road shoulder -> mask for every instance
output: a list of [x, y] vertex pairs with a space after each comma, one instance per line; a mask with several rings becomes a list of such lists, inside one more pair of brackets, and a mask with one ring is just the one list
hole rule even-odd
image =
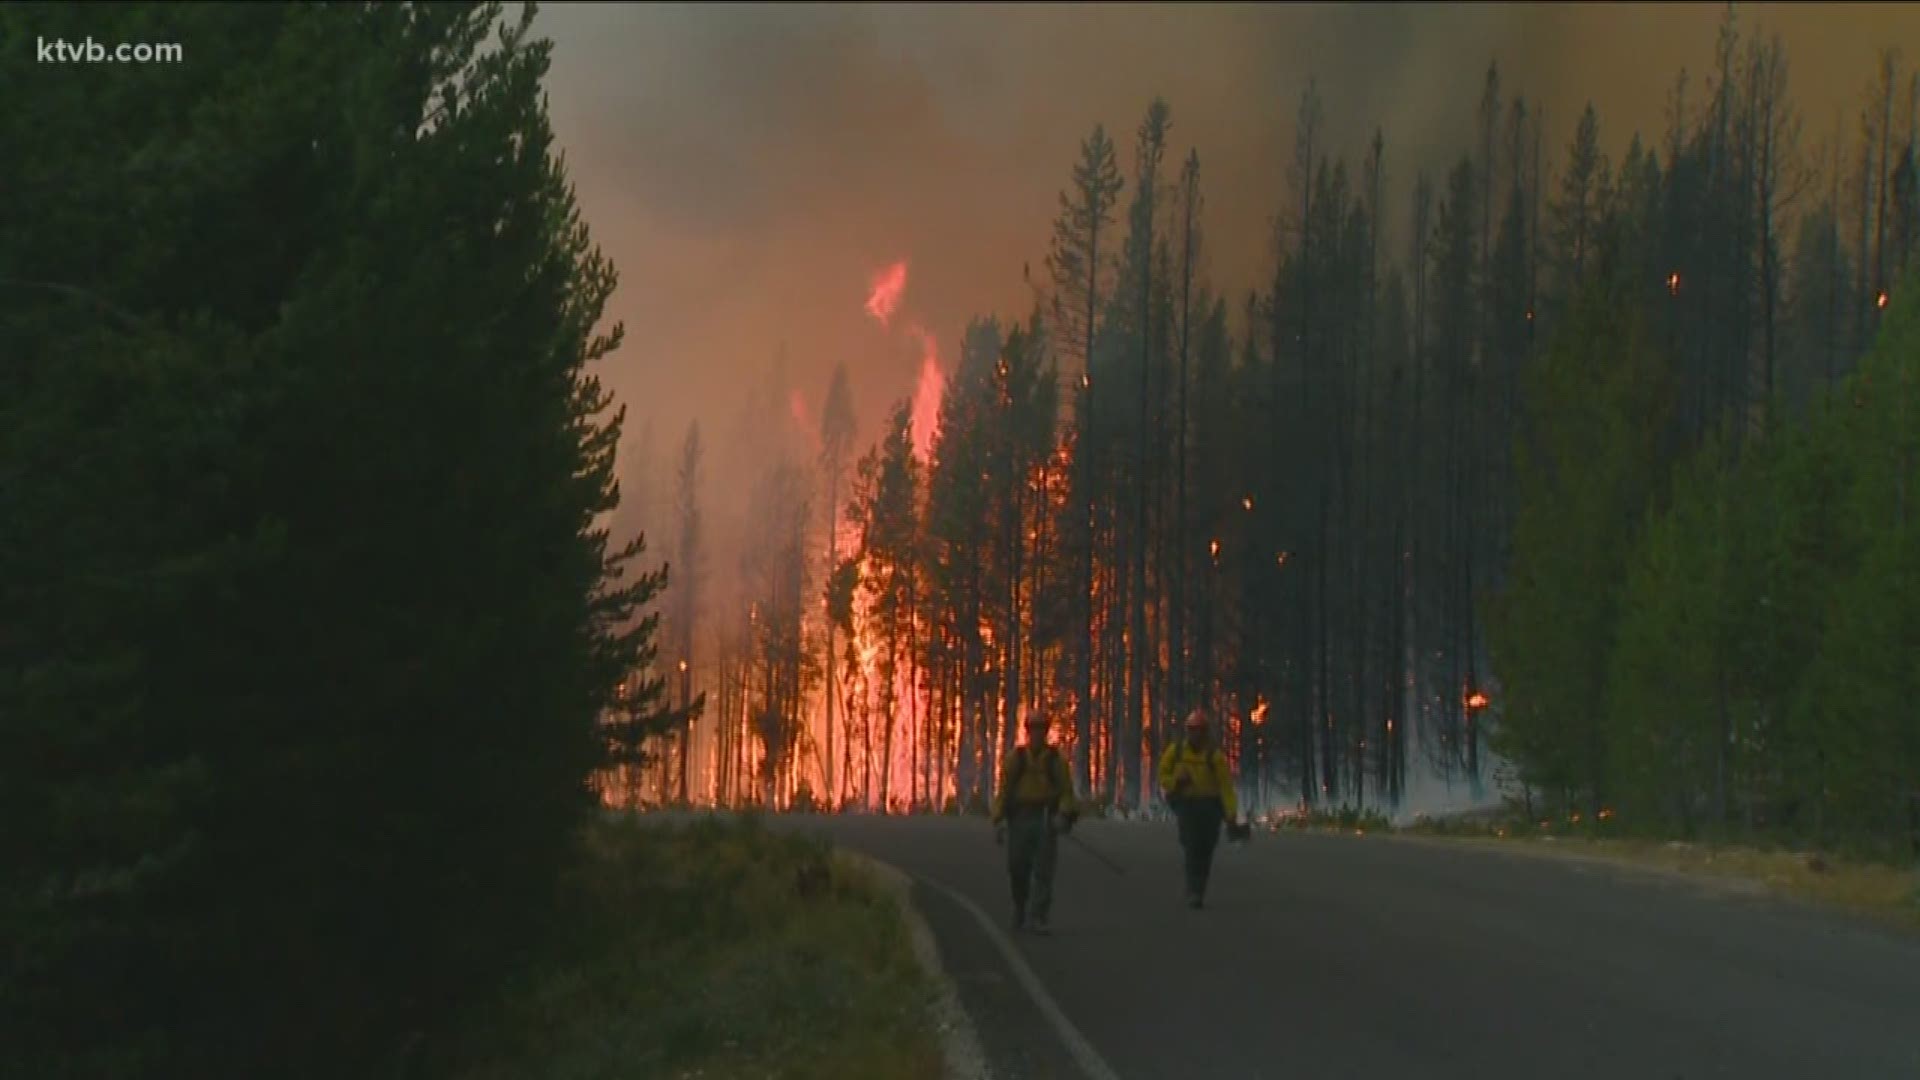
[[[1113, 1072], [1062, 1014], [1010, 939], [987, 923], [985, 914], [955, 891], [908, 874], [877, 858], [840, 846], [839, 854], [871, 870], [898, 895], [922, 964], [941, 990], [936, 1023], [945, 1045], [948, 1076], [974, 1080], [1116, 1080]], [[1034, 939], [1038, 948], [1046, 948], [1051, 939]]]
[[970, 1014], [962, 1000], [960, 988], [943, 963], [935, 935], [924, 916], [912, 881], [906, 874], [887, 863], [855, 851], [840, 848], [836, 856], [868, 872], [895, 898], [909, 935], [915, 957], [936, 990], [931, 1006], [933, 1023], [941, 1041], [945, 1071], [944, 1080], [990, 1080], [994, 1075]]
[[1920, 873], [1877, 867], [1844, 867], [1845, 878], [1826, 870], [1824, 882], [1797, 865], [1799, 856], [1761, 855], [1738, 849], [1716, 849], [1703, 845], [1673, 843], [1659, 849], [1615, 850], [1575, 840], [1438, 836], [1397, 832], [1377, 834], [1385, 840], [1439, 850], [1476, 851], [1518, 858], [1545, 859], [1635, 879], [1691, 889], [1706, 895], [1772, 904], [1790, 909], [1859, 921], [1909, 935], [1920, 934]]

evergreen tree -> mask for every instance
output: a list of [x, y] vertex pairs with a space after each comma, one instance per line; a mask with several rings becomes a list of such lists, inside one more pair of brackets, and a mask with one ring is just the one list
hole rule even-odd
[[[33, 270], [0, 286], [8, 362], [0, 367], [0, 566], [0, 798], [7, 812], [0, 908], [10, 952], [0, 975], [0, 1072], [156, 1075], [358, 1075], [493, 980], [510, 952], [472, 944], [532, 938], [587, 801], [617, 686], [649, 657], [660, 576], [629, 571], [640, 542], [613, 549], [602, 524], [617, 502], [613, 462], [622, 421], [588, 367], [621, 340], [598, 329], [615, 277], [579, 220], [541, 99], [550, 47], [492, 5], [5, 9], [7, 39], [185, 40], [215, 62], [129, 68], [122, 78], [44, 80], [19, 49], [0, 60], [8, 85], [37, 85], [35, 106], [0, 119], [0, 182], [27, 212], [0, 224], [0, 265]], [[641, 709], [661, 703], [642, 681]]]
[[984, 600], [988, 594], [987, 555], [990, 543], [988, 413], [997, 404], [997, 365], [1003, 350], [1002, 332], [996, 319], [977, 319], [970, 322], [962, 340], [959, 361], [942, 402], [939, 430], [932, 449], [925, 527], [937, 618], [956, 641], [955, 654], [959, 669], [960, 726], [956, 784], [964, 802], [985, 799], [993, 777], [987, 733], [990, 702], [986, 644], [981, 635]]
[[1520, 505], [1509, 588], [1493, 604], [1490, 629], [1493, 656], [1508, 702], [1494, 735], [1494, 749], [1523, 769], [1559, 803], [1597, 814], [1609, 794], [1606, 686], [1629, 561], [1647, 503], [1657, 494], [1659, 431], [1667, 400], [1664, 373], [1639, 315], [1618, 291], [1594, 285], [1580, 298], [1529, 381], [1524, 442], [1517, 458]]
[[[704, 533], [699, 501], [702, 453], [698, 421], [691, 423], [681, 451], [676, 472], [675, 506], [678, 522], [675, 566], [676, 582], [673, 592], [673, 625], [675, 633], [675, 653], [671, 666], [677, 677], [681, 710], [691, 709], [695, 647], [695, 629], [702, 607], [704, 577]], [[691, 726], [679, 731], [677, 799], [685, 803], [690, 775]]]
[[840, 804], [844, 776], [835, 770], [835, 739], [839, 698], [834, 653], [835, 636], [843, 627], [843, 620], [836, 614], [833, 596], [833, 576], [839, 564], [839, 538], [840, 486], [844, 479], [855, 428], [850, 386], [844, 363], [836, 364], [822, 411], [820, 431], [820, 467], [826, 483], [828, 554], [827, 560], [828, 602], [824, 650], [826, 751], [824, 760], [827, 806], [837, 808]]
[[1098, 442], [1091, 437], [1096, 420], [1093, 374], [1095, 342], [1105, 296], [1108, 258], [1102, 249], [1113, 206], [1123, 185], [1115, 163], [1113, 144], [1099, 124], [1081, 145], [1081, 159], [1074, 168], [1072, 193], [1060, 193], [1061, 212], [1055, 223], [1049, 265], [1055, 290], [1052, 327], [1060, 338], [1062, 355], [1080, 361], [1073, 454], [1073, 521], [1064, 534], [1079, 560], [1076, 594], [1080, 600], [1082, 631], [1073, 642], [1074, 772], [1083, 784], [1090, 781], [1088, 753], [1092, 742], [1093, 669], [1096, 652], [1096, 581], [1095, 577], [1096, 505], [1105, 497], [1105, 465]]

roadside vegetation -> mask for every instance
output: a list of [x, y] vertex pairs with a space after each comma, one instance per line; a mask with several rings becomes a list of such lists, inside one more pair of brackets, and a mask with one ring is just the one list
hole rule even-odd
[[1598, 858], [1661, 871], [1693, 875], [1749, 891], [1756, 890], [1846, 911], [1920, 931], [1920, 862], [1883, 847], [1852, 845], [1829, 850], [1760, 835], [1720, 835], [1688, 840], [1622, 826], [1613, 813], [1598, 821], [1578, 817], [1532, 820], [1509, 814], [1419, 819], [1391, 831], [1401, 835], [1499, 847], [1552, 857]]
[[584, 831], [579, 858], [562, 880], [558, 934], [529, 960], [500, 996], [469, 1016], [437, 1045], [426, 1047], [412, 1075], [487, 1080], [536, 1077], [566, 1080], [621, 1077], [889, 1079], [939, 1076], [942, 1061], [928, 1006], [931, 985], [916, 963], [897, 903], [864, 869], [835, 858], [820, 840], [766, 831], [755, 818], [658, 826], [624, 816], [597, 821]]

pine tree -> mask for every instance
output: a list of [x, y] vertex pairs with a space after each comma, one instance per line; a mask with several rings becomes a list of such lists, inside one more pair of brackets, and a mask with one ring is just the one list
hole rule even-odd
[[1126, 694], [1116, 757], [1125, 777], [1123, 789], [1116, 793], [1122, 805], [1132, 810], [1141, 807], [1144, 772], [1140, 759], [1144, 741], [1150, 737], [1145, 687], [1149, 674], [1147, 612], [1150, 539], [1148, 529], [1149, 488], [1152, 476], [1150, 424], [1155, 357], [1156, 241], [1159, 211], [1159, 172], [1170, 126], [1170, 112], [1165, 100], [1155, 98], [1137, 132], [1135, 195], [1129, 214], [1129, 230], [1124, 249], [1122, 277], [1132, 309], [1128, 314], [1138, 365], [1138, 412], [1129, 454], [1131, 519], [1125, 542], [1128, 564], [1128, 598]]
[[1474, 269], [1478, 261], [1474, 241], [1474, 175], [1471, 161], [1462, 157], [1449, 174], [1447, 192], [1437, 211], [1432, 253], [1435, 311], [1432, 339], [1432, 364], [1437, 377], [1438, 419], [1442, 461], [1440, 478], [1442, 572], [1436, 581], [1447, 670], [1438, 728], [1440, 762], [1442, 769], [1467, 768], [1477, 742], [1462, 700], [1467, 694], [1473, 641], [1471, 599], [1474, 568], [1472, 480], [1476, 465], [1471, 452], [1473, 424], [1472, 407], [1476, 392], [1471, 365], [1478, 321]]
[[[0, 223], [0, 265], [32, 273], [0, 286], [9, 361], [0, 365], [0, 485], [8, 493], [0, 544], [0, 800], [7, 812], [0, 904], [9, 954], [0, 973], [0, 1070], [16, 1075], [361, 1075], [383, 1071], [405, 1033], [431, 1028], [496, 980], [510, 952], [472, 944], [535, 938], [608, 741], [619, 687], [647, 661], [662, 577], [635, 571], [639, 540], [614, 548], [608, 532], [622, 419], [591, 372], [621, 339], [599, 326], [616, 278], [578, 217], [541, 97], [550, 46], [490, 5], [0, 10], [4, 34], [188, 41], [223, 63], [149, 66], [139, 78], [54, 80], [31, 109], [0, 116], [0, 181], [28, 212]], [[0, 58], [8, 85], [35, 83], [30, 53]]]
[[1609, 183], [1606, 157], [1599, 147], [1599, 121], [1591, 102], [1582, 113], [1570, 148], [1567, 169], [1561, 180], [1559, 197], [1549, 209], [1551, 245], [1553, 253], [1553, 300], [1548, 309], [1556, 316], [1573, 299], [1586, 279]]
[[1181, 174], [1181, 282], [1178, 383], [1176, 399], [1175, 464], [1176, 487], [1174, 520], [1171, 529], [1171, 567], [1172, 585], [1169, 654], [1172, 663], [1170, 715], [1178, 719], [1188, 712], [1190, 674], [1187, 659], [1188, 581], [1193, 542], [1188, 525], [1189, 435], [1189, 362], [1195, 304], [1193, 291], [1200, 248], [1199, 221], [1202, 209], [1199, 156], [1196, 150], [1190, 152]]
[[986, 414], [997, 405], [997, 365], [1003, 350], [1003, 335], [996, 319], [976, 319], [970, 323], [963, 337], [958, 365], [943, 400], [939, 430], [932, 450], [926, 516], [931, 577], [937, 596], [938, 619], [957, 640], [960, 687], [960, 732], [956, 782], [962, 800], [971, 804], [987, 798], [994, 778], [989, 737], [990, 685], [986, 644], [980, 635], [988, 591], [987, 556], [991, 543], [990, 493], [991, 463]]
[[1521, 510], [1516, 525], [1514, 564], [1509, 587], [1494, 605], [1490, 634], [1493, 658], [1508, 702], [1493, 736], [1495, 750], [1519, 766], [1562, 805], [1597, 815], [1610, 792], [1607, 764], [1611, 758], [1605, 692], [1628, 567], [1645, 508], [1658, 489], [1660, 430], [1670, 397], [1662, 369], [1641, 317], [1618, 289], [1596, 284], [1581, 296], [1530, 380], [1518, 474]]
[[850, 387], [844, 362], [835, 366], [821, 415], [820, 434], [820, 468], [826, 481], [828, 614], [824, 648], [826, 749], [825, 760], [826, 803], [832, 809], [841, 804], [844, 776], [834, 771], [838, 703], [839, 697], [834, 650], [836, 632], [849, 628], [837, 613], [834, 576], [840, 563], [839, 538], [840, 486], [844, 478], [853, 441], [855, 426]]
[[[681, 710], [688, 710], [692, 704], [695, 628], [701, 609], [704, 576], [703, 532], [699, 498], [702, 451], [697, 420], [689, 426], [677, 465], [675, 506], [678, 522], [676, 553], [676, 579], [672, 623], [675, 633], [675, 653], [672, 666], [678, 675]], [[679, 753], [678, 798], [683, 803], [687, 800], [691, 753], [691, 727], [679, 731]]]
[[1105, 469], [1098, 440], [1092, 437], [1097, 421], [1093, 380], [1095, 341], [1105, 297], [1106, 259], [1102, 245], [1122, 183], [1115, 164], [1113, 144], [1098, 124], [1081, 148], [1081, 159], [1074, 169], [1072, 193], [1060, 193], [1061, 212], [1055, 223], [1049, 266], [1055, 290], [1052, 326], [1061, 340], [1061, 354], [1080, 362], [1073, 455], [1074, 521], [1066, 533], [1079, 558], [1078, 580], [1083, 632], [1073, 640], [1074, 772], [1083, 784], [1090, 783], [1089, 750], [1092, 744], [1093, 669], [1096, 652], [1096, 582], [1095, 578], [1096, 506], [1103, 497]]

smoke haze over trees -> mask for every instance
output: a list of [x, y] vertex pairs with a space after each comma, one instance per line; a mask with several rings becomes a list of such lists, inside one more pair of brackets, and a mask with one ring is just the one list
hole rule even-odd
[[[891, 393], [893, 413], [870, 426], [831, 558], [820, 518], [803, 542], [813, 555], [793, 661], [743, 661], [716, 732], [783, 724], [774, 788], [710, 787], [709, 796], [905, 808], [977, 803], [1024, 707], [1054, 715], [1082, 786], [1113, 807], [1150, 809], [1158, 798], [1144, 769], [1189, 704], [1216, 710], [1255, 805], [1413, 805], [1437, 779], [1474, 801], [1505, 790], [1531, 809], [1669, 821], [1890, 834], [1915, 783], [1911, 724], [1873, 730], [1872, 709], [1816, 693], [1817, 677], [1898, 702], [1906, 674], [1863, 675], [1828, 655], [1866, 629], [1851, 616], [1782, 640], [1758, 613], [1694, 644], [1700, 667], [1650, 681], [1644, 665], [1695, 611], [1656, 588], [1659, 543], [1700, 562], [1690, 588], [1762, 569], [1788, 553], [1864, 591], [1904, 555], [1864, 556], [1872, 529], [1840, 548], [1766, 547], [1758, 517], [1723, 551], [1691, 507], [1704, 485], [1779, 510], [1792, 495], [1775, 487], [1826, 456], [1877, 453], [1833, 413], [1863, 355], [1887, 351], [1914, 242], [1912, 69], [1864, 41], [1872, 78], [1811, 108], [1779, 19], [1719, 11], [1705, 49], [1658, 77], [1660, 113], [1634, 127], [1614, 125], [1605, 84], [1575, 98], [1562, 73], [1455, 59], [1460, 115], [1420, 125], [1365, 124], [1317, 74], [1260, 115], [1291, 118], [1291, 144], [1266, 175], [1258, 210], [1232, 182], [1255, 138], [1204, 139], [1220, 118], [1152, 93], [1051, 148], [1053, 222], [1012, 246], [1002, 278], [939, 357], [945, 395], [931, 441], [912, 426], [928, 387], [873, 326], [955, 302], [944, 248], [876, 254], [837, 304], [858, 321], [866, 288], [888, 281], [883, 305], [866, 304], [867, 340], [842, 347], [855, 400]], [[740, 386], [738, 398], [792, 401], [785, 432], [741, 430], [796, 443], [787, 460], [812, 468], [825, 380]], [[1871, 744], [1894, 755], [1838, 802], [1804, 772], [1838, 769]], [[826, 16], [796, 44], [877, 48], [874, 25]], [[1688, 768], [1662, 750], [1675, 711], [1715, 716]], [[762, 545], [781, 514], [738, 489], [736, 519]], [[846, 244], [819, 238], [827, 262], [859, 251], [873, 224], [848, 211]], [[956, 198], [955, 217], [997, 230], [1007, 216]], [[770, 593], [741, 596], [749, 620], [790, 609]], [[1898, 631], [1910, 595], [1893, 589], [1877, 628]], [[1856, 473], [1857, 461], [1794, 497], [1813, 498]], [[1046, 171], [1039, 147], [1025, 148], [1022, 171]], [[812, 199], [801, 153], [793, 197]], [[824, 792], [828, 732], [839, 748]], [[1650, 759], [1682, 772], [1650, 780]], [[1836, 99], [1845, 123], [1821, 122]]]

